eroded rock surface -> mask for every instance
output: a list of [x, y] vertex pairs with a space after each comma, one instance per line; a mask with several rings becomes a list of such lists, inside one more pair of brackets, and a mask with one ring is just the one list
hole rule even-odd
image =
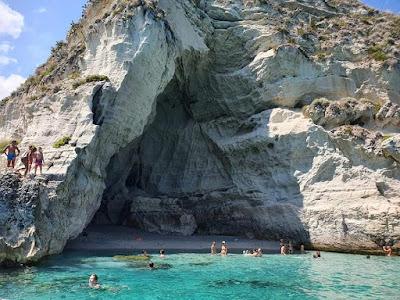
[[[68, 240], [74, 238], [91, 222], [130, 225], [157, 232], [191, 235], [195, 233], [240, 235], [269, 239], [287, 238], [323, 249], [343, 251], [378, 251], [383, 243], [399, 241], [400, 237], [400, 212], [399, 129], [398, 116], [400, 74], [396, 17], [371, 10], [356, 2], [336, 1], [236, 1], [143, 0], [139, 1], [91, 1], [80, 22], [72, 27], [65, 43], [58, 44], [48, 62], [15, 93], [0, 103], [0, 139], [22, 139], [22, 148], [32, 143], [44, 147], [47, 164], [44, 182], [21, 180], [6, 173], [0, 180], [12, 179], [0, 192], [0, 212], [8, 219], [17, 214], [11, 203], [19, 202], [23, 212], [9, 228], [0, 228], [0, 261], [28, 262], [61, 251]], [[67, 136], [70, 142], [58, 147], [56, 142]], [[387, 39], [386, 45], [370, 46], [371, 40], [378, 42]], [[367, 37], [361, 29], [370, 30]]]

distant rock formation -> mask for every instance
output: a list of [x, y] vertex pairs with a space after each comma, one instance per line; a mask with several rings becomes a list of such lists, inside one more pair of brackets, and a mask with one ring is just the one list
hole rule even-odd
[[48, 61], [17, 91], [0, 103], [0, 140], [20, 139], [22, 149], [30, 144], [42, 145], [47, 163], [43, 180], [22, 180], [7, 172], [0, 176], [0, 262], [30, 262], [47, 255], [61, 252], [67, 241], [79, 235], [90, 222], [124, 224], [155, 232], [190, 235], [196, 233], [243, 235], [256, 238], [273, 239], [285, 238], [321, 249], [352, 252], [379, 251], [384, 243], [398, 244], [400, 237], [400, 129], [399, 124], [400, 87], [399, 17], [367, 8], [356, 1], [305, 0], [301, 1], [200, 0], [118, 1], [94, 0], [89, 2], [79, 23], [73, 24], [65, 42], [57, 42]]

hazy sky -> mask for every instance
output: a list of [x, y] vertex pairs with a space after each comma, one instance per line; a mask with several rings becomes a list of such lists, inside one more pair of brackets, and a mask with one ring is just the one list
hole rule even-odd
[[[68, 30], [72, 20], [78, 20], [81, 14], [83, 5], [87, 0], [0, 0], [0, 99], [8, 95], [26, 79], [29, 75], [33, 73], [36, 67], [46, 61], [50, 53], [51, 46], [54, 46], [56, 41], [64, 39]], [[400, 14], [400, 0], [364, 0], [365, 4], [384, 10], [390, 10]]]

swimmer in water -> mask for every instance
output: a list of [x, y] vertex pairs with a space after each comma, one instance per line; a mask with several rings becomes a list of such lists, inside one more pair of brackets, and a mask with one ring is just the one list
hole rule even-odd
[[253, 250], [252, 254], [251, 255], [251, 256], [256, 257], [261, 257], [262, 255], [262, 249], [260, 248]]
[[391, 256], [392, 254], [392, 247], [390, 246], [383, 246], [383, 251], [385, 252], [386, 256]]
[[165, 255], [165, 251], [166, 250], [162, 249], [160, 251], [160, 258], [165, 258], [166, 256]]
[[216, 243], [217, 242], [213, 241], [210, 248], [212, 256], [213, 254], [214, 256], [217, 252]]
[[286, 255], [286, 247], [283, 243], [283, 245], [281, 245], [280, 254], [282, 255]]
[[150, 257], [149, 256], [146, 250], [142, 250], [142, 256], [146, 257]]
[[152, 270], [156, 267], [155, 266], [153, 262], [149, 262], [148, 267], [150, 267], [148, 268]]
[[101, 287], [99, 283], [98, 282], [98, 276], [96, 274], [92, 274], [89, 278], [89, 282], [88, 283], [90, 288], [99, 289]]
[[316, 252], [313, 256], [313, 258], [320, 258], [321, 256], [320, 251], [316, 251]]
[[220, 254], [223, 256], [226, 256], [228, 253], [228, 248], [225, 241], [222, 241], [221, 250]]
[[289, 245], [288, 248], [289, 254], [293, 254], [294, 252], [294, 250], [293, 245], [291, 241], [289, 241]]

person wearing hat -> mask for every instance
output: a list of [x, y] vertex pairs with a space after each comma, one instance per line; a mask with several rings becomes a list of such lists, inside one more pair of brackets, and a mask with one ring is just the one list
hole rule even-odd
[[221, 250], [220, 254], [224, 256], [226, 256], [228, 253], [228, 248], [225, 241], [222, 241]]

